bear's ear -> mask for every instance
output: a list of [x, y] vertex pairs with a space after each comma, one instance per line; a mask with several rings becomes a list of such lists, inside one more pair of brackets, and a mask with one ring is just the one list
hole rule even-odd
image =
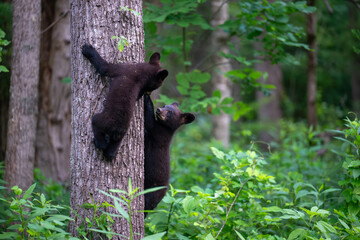
[[170, 104], [175, 106], [178, 107], [178, 103], [177, 102], [173, 102], [175, 103]]
[[156, 52], [152, 54], [150, 58], [149, 63], [152, 64], [160, 66], [160, 54], [157, 52]]
[[188, 124], [194, 121], [195, 119], [195, 115], [191, 113], [185, 113], [183, 114], [182, 115], [182, 123], [184, 124]]
[[168, 75], [168, 71], [164, 69], [160, 69], [157, 73], [157, 79], [164, 80]]

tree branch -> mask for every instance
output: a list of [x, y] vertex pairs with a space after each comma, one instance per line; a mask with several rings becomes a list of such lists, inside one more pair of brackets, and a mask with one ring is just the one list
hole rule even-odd
[[353, 3], [356, 7], [360, 9], [360, 1], [358, 0], [347, 0]]
[[228, 219], [228, 216], [238, 197], [244, 186], [251, 178], [252, 177], [248, 178], [245, 182], [243, 182], [234, 199], [230, 206], [230, 207], [226, 214], [225, 220], [222, 226], [216, 236], [215, 239], [217, 239], [222, 231], [224, 227], [225, 226]]
[[328, 9], [330, 13], [333, 13], [333, 10], [327, 0], [323, 0]]
[[50, 29], [56, 24], [69, 13], [69, 8], [68, 10], [61, 14], [60, 17], [50, 24], [47, 28], [43, 30], [40, 34], [42, 34], [49, 30]]

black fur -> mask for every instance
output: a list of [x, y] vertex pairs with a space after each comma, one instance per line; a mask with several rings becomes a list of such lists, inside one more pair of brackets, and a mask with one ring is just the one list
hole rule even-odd
[[136, 100], [142, 97], [145, 92], [150, 92], [161, 86], [164, 80], [168, 76], [168, 71], [160, 67], [160, 53], [154, 53], [151, 57], [149, 63], [142, 63], [132, 64], [122, 63], [114, 64], [106, 62], [91, 45], [86, 44], [82, 46], [82, 53], [92, 64], [100, 75], [113, 78], [104, 105], [103, 111], [94, 115], [92, 119], [92, 127], [94, 135], [93, 141], [96, 147], [102, 150], [106, 159], [111, 161], [116, 155], [122, 139], [127, 131], [134, 108]]
[[[170, 175], [170, 143], [175, 132], [181, 125], [190, 123], [195, 120], [195, 116], [191, 113], [183, 113], [179, 110], [177, 102], [156, 110], [156, 119], [154, 113], [154, 109], [152, 101], [149, 95], [145, 93], [144, 98], [144, 107], [145, 111], [144, 115], [145, 121], [145, 177], [144, 188], [147, 189], [162, 186], [168, 187]], [[153, 210], [165, 195], [167, 189], [165, 188], [145, 195], [145, 210]]]

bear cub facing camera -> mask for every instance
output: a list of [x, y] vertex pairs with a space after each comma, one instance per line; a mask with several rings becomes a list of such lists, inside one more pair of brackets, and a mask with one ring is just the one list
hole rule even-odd
[[[145, 172], [144, 187], [146, 189], [163, 186], [168, 186], [170, 175], [170, 144], [175, 131], [182, 125], [191, 123], [196, 119], [193, 113], [183, 113], [179, 110], [177, 102], [166, 106], [156, 109], [156, 119], [155, 117], [153, 104], [149, 94], [144, 94], [144, 105], [145, 113], [144, 111], [145, 125], [145, 165], [144, 170]], [[145, 194], [145, 210], [153, 210], [166, 194], [167, 188], [164, 188], [157, 191]]]
[[130, 122], [134, 109], [136, 100], [142, 97], [145, 92], [150, 92], [160, 87], [168, 74], [168, 71], [160, 67], [160, 53], [154, 53], [150, 58], [149, 63], [137, 63], [133, 64], [127, 63], [119, 63], [115, 64], [106, 62], [91, 45], [86, 44], [82, 46], [82, 53], [92, 64], [100, 75], [108, 77], [112, 79], [102, 112], [95, 114], [92, 118], [92, 128], [94, 136], [93, 141], [96, 147], [102, 151], [106, 159], [110, 161], [115, 158], [122, 139], [129, 127]]

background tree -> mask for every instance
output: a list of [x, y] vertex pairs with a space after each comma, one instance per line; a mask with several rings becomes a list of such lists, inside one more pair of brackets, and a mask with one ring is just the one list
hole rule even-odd
[[[352, 51], [351, 56], [351, 82], [353, 110], [359, 114], [360, 112], [360, 55]], [[356, 5], [352, 3], [348, 3], [349, 19], [349, 24], [350, 30], [359, 29], [359, 24], [358, 26], [359, 18], [359, 13], [358, 13], [360, 10]]]
[[6, 155], [5, 160], [5, 178], [9, 186], [18, 185], [22, 188], [27, 188], [32, 184], [33, 178], [33, 170], [35, 154], [35, 145], [38, 105], [39, 62], [40, 48], [40, 32], [41, 4], [41, 0], [29, 1], [31, 0], [21, 1], [13, 1], [13, 33], [12, 43], [13, 49], [12, 54], [11, 77], [10, 93], [9, 114]]
[[[134, 187], [142, 188], [144, 179], [143, 168], [143, 146], [144, 142], [143, 129], [143, 103], [141, 99], [136, 103], [136, 108], [128, 131], [123, 139], [116, 159], [111, 162], [105, 161], [101, 151], [97, 150], [92, 142], [91, 117], [102, 110], [102, 103], [107, 91], [108, 83], [105, 79], [101, 79], [89, 62], [81, 55], [81, 46], [85, 43], [92, 44], [107, 61], [114, 63], [118, 61], [131, 62], [139, 62], [144, 61], [144, 38], [142, 18], [142, 2], [138, 0], [123, 0], [119, 1], [113, 0], [101, 1], [101, 5], [95, 1], [72, 0], [70, 4], [71, 14], [71, 41], [72, 63], [71, 67], [72, 91], [72, 131], [71, 154], [71, 207], [77, 211], [80, 217], [73, 215], [75, 221], [70, 223], [70, 231], [76, 235], [76, 227], [87, 217], [91, 217], [91, 212], [78, 206], [87, 203], [92, 203], [92, 198], [96, 203], [111, 202], [113, 201], [98, 191], [102, 190], [107, 192], [111, 189], [120, 189], [127, 190], [128, 179], [131, 177]], [[143, 222], [144, 218], [142, 213], [137, 213], [132, 219], [134, 227], [133, 231], [140, 234], [137, 238], [144, 235]], [[129, 236], [129, 227], [126, 220], [122, 218], [115, 218], [114, 231]], [[125, 37], [129, 43], [121, 54], [117, 49], [117, 40], [111, 39], [114, 35], [118, 37]], [[143, 209], [143, 198], [138, 198], [132, 207], [138, 210]]]
[[63, 182], [68, 179], [70, 171], [70, 160], [71, 106], [70, 97], [71, 91], [69, 82], [70, 80], [70, 25], [69, 2], [66, 0], [46, 1], [42, 0], [42, 12], [43, 16], [40, 61], [40, 94], [39, 113], [36, 140], [36, 153], [35, 166], [41, 169], [42, 173], [47, 177]]
[[[231, 79], [227, 78], [224, 74], [231, 70], [231, 65], [229, 60], [219, 53], [229, 54], [228, 41], [230, 40], [228, 34], [218, 27], [220, 25], [224, 23], [229, 17], [228, 8], [228, 4], [226, 1], [218, 0], [211, 0], [212, 17], [211, 24], [215, 29], [212, 33], [212, 39], [211, 46], [214, 50], [213, 60], [215, 67], [212, 76], [212, 80], [213, 90], [220, 90], [222, 99], [232, 96], [232, 83]], [[221, 141], [224, 145], [224, 146], [228, 146], [230, 141], [230, 134], [231, 116], [221, 111], [220, 115], [213, 115], [213, 124], [212, 131], [214, 138]]]
[[[316, 33], [317, 25], [316, 16], [315, 12], [307, 14], [307, 29], [306, 27], [307, 35], [307, 43], [310, 49], [307, 53], [307, 57], [308, 61], [307, 66], [307, 113], [308, 125], [315, 128], [317, 123], [316, 97], [317, 91], [317, 52]], [[315, 6], [315, 0], [307, 0], [307, 6]]]

